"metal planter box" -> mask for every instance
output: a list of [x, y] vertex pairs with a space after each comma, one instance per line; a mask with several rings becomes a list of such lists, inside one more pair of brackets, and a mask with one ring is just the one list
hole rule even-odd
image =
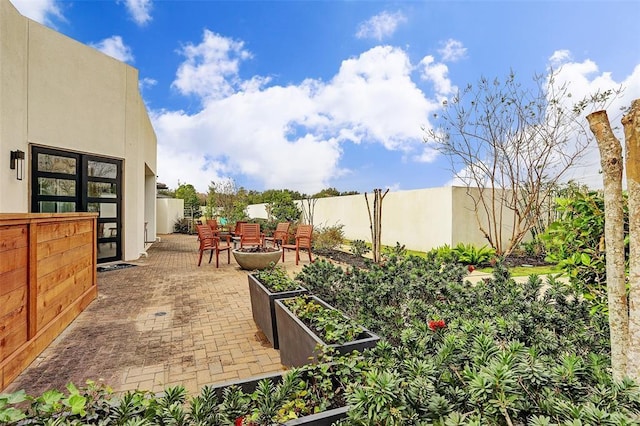
[[[296, 426], [300, 425], [317, 426], [330, 426], [336, 421], [347, 417], [349, 407], [345, 406], [306, 416], [301, 417], [297, 419], [290, 420], [284, 423], [285, 426]], [[214, 387], [218, 400], [222, 400], [224, 389], [229, 386], [234, 385], [239, 386], [243, 392], [248, 393], [255, 391], [260, 380], [266, 379], [270, 379], [275, 383], [279, 383], [282, 378], [282, 374], [264, 374], [266, 375], [255, 376], [251, 378], [243, 380], [237, 380], [225, 382]]]
[[[298, 367], [316, 361], [316, 346], [321, 345], [334, 348], [340, 354], [347, 354], [353, 351], [362, 351], [365, 349], [374, 347], [379, 340], [379, 336], [363, 328], [363, 332], [358, 339], [341, 345], [325, 343], [284, 305], [283, 299], [275, 300], [275, 310], [280, 350], [280, 358], [283, 365], [291, 367]], [[310, 296], [314, 301], [329, 309], [336, 309], [315, 296]]]
[[275, 300], [282, 298], [289, 298], [308, 293], [308, 291], [302, 287], [298, 290], [274, 293], [270, 292], [253, 274], [248, 274], [248, 281], [252, 311], [254, 321], [267, 338], [272, 345], [274, 349], [279, 349], [279, 344], [278, 333], [275, 314]]

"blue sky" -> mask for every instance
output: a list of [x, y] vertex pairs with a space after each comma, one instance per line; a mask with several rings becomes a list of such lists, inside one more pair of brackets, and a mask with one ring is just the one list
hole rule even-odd
[[[576, 98], [598, 90], [624, 85], [625, 93], [610, 108], [610, 120], [620, 123], [619, 108], [640, 97], [640, 34], [636, 26], [640, 11], [640, 1], [209, 1], [133, 0], [103, 1], [10, 0], [22, 14], [139, 69], [140, 87], [158, 138], [158, 180], [174, 188], [180, 183], [190, 183], [204, 193], [210, 182], [232, 178], [238, 186], [259, 190], [285, 188], [311, 193], [327, 187], [364, 192], [377, 188], [401, 190], [443, 186], [453, 182], [449, 162], [423, 142], [423, 128], [429, 128], [441, 102], [480, 77], [503, 77], [513, 69], [524, 84], [531, 83], [533, 75], [558, 67]], [[592, 186], [601, 186], [597, 149], [591, 149], [574, 175]]]

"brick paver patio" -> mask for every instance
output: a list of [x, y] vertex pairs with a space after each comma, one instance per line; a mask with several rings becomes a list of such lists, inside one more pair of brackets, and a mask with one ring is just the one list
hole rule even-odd
[[[239, 268], [232, 256], [230, 265], [226, 264], [226, 253], [221, 253], [221, 268], [215, 269], [215, 258], [210, 265], [204, 257], [202, 267], [197, 267], [197, 247], [196, 236], [174, 234], [165, 235], [148, 250], [148, 257], [132, 262], [136, 267], [98, 273], [99, 296], [8, 388], [8, 392], [24, 389], [30, 394], [39, 394], [50, 388], [62, 389], [69, 381], [81, 386], [88, 380], [102, 380], [117, 392], [138, 388], [159, 392], [166, 386], [182, 384], [193, 396], [205, 385], [283, 370], [278, 353], [258, 330], [252, 318], [246, 272]], [[284, 266], [292, 275], [309, 262], [302, 257], [299, 267], [294, 265], [295, 253], [288, 252]]]

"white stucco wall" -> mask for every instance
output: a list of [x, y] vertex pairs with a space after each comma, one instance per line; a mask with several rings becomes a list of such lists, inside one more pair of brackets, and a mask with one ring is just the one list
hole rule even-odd
[[[409, 249], [424, 251], [446, 244], [453, 246], [461, 242], [482, 246], [488, 243], [479, 230], [473, 207], [472, 199], [467, 195], [467, 189], [460, 187], [443, 187], [414, 190], [389, 192], [385, 197], [382, 204], [382, 244], [394, 247], [398, 241]], [[364, 194], [347, 196], [322, 198], [316, 201], [313, 220], [315, 226], [342, 225], [346, 238], [350, 240], [359, 239], [371, 242], [370, 224]], [[250, 205], [247, 210], [249, 217], [256, 218], [267, 218], [264, 204]], [[368, 193], [369, 203], [373, 210], [373, 193]], [[511, 230], [505, 220], [505, 234]]]
[[10, 150], [20, 149], [26, 153], [24, 181], [15, 180], [15, 171], [2, 167], [0, 177], [0, 212], [28, 212], [30, 204], [30, 147], [34, 145], [107, 157], [123, 160], [123, 260], [135, 260], [144, 250], [144, 223], [149, 221], [155, 238], [155, 215], [156, 137], [138, 87], [138, 71], [134, 68], [20, 15], [8, 0], [0, 0], [0, 153], [8, 163]]
[[157, 206], [157, 221], [156, 228], [157, 234], [170, 234], [174, 232], [174, 225], [177, 220], [184, 217], [184, 199], [166, 198], [159, 198], [156, 200]]

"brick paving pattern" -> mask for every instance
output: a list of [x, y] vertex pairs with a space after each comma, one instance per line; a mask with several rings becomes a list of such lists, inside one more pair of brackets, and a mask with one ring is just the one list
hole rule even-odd
[[[215, 269], [215, 258], [210, 265], [206, 253], [201, 267], [197, 267], [198, 254], [196, 236], [173, 234], [165, 235], [148, 250], [148, 257], [131, 262], [139, 266], [98, 273], [98, 297], [5, 391], [10, 392], [23, 389], [34, 396], [52, 388], [63, 389], [69, 381], [81, 386], [88, 380], [103, 381], [119, 392], [138, 388], [158, 392], [168, 386], [183, 385], [194, 396], [204, 385], [284, 370], [278, 355], [253, 322], [247, 280], [247, 272], [240, 269], [231, 255], [231, 264], [226, 264], [226, 253], [221, 253], [221, 268]], [[284, 265], [289, 274], [297, 273], [309, 260], [302, 258], [299, 266], [295, 266], [295, 253], [288, 251]]]

